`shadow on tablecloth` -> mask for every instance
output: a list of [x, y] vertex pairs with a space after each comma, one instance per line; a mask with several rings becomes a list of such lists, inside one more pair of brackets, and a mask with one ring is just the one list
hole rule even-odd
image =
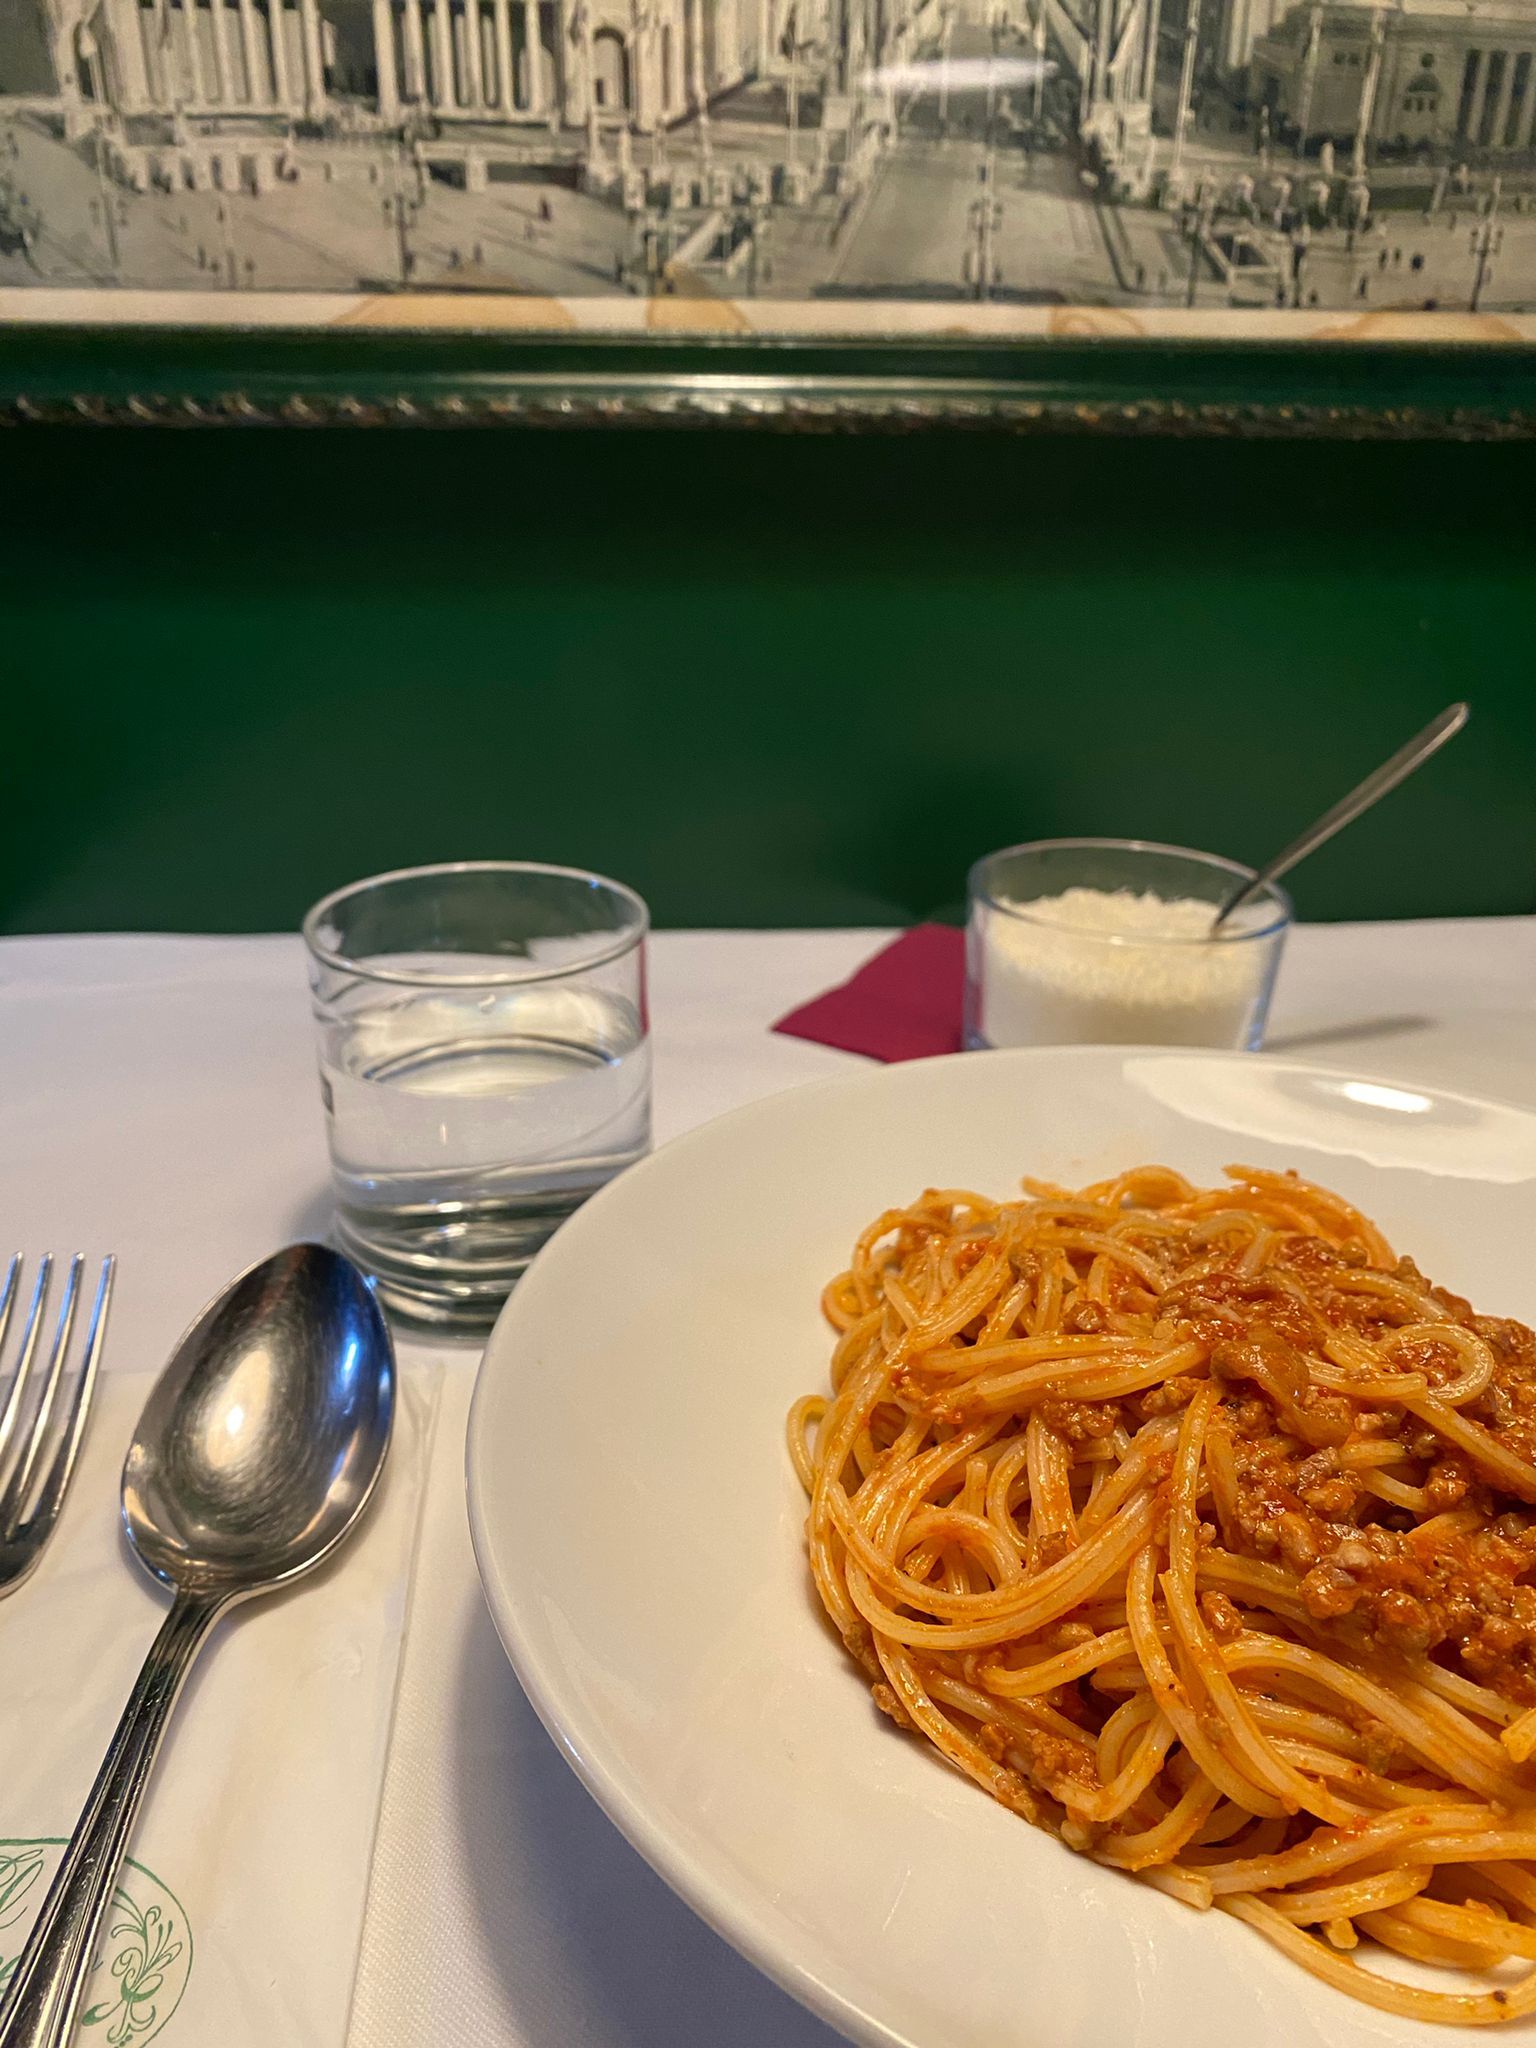
[[461, 1853], [480, 1923], [478, 1947], [498, 1979], [503, 2026], [484, 2038], [503, 2048], [705, 2048], [834, 2048], [840, 2037], [778, 1989], [700, 1921], [613, 1827], [562, 1759], [512, 1675], [488, 1615], [482, 1607], [463, 1644], [458, 1720]]

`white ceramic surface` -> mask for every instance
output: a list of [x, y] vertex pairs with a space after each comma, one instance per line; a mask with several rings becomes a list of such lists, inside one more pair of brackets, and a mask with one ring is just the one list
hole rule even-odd
[[[1239, 1923], [1194, 1911], [1078, 1857], [1004, 1810], [883, 1719], [818, 1613], [800, 1550], [803, 1503], [783, 1446], [784, 1413], [796, 1395], [823, 1384], [830, 1345], [816, 1298], [868, 1218], [928, 1185], [967, 1184], [1001, 1195], [1028, 1171], [1075, 1184], [1136, 1161], [1163, 1161], [1203, 1181], [1229, 1162], [1296, 1167], [1357, 1201], [1431, 1274], [1489, 1310], [1536, 1320], [1536, 1114], [1510, 1106], [1263, 1057], [1119, 1047], [983, 1053], [866, 1072], [768, 1098], [679, 1139], [611, 1185], [561, 1229], [512, 1298], [486, 1350], [467, 1446], [472, 1533], [492, 1612], [522, 1684], [567, 1757], [619, 1827], [699, 1912], [759, 1965], [858, 2042], [937, 2048], [1358, 2048], [1473, 2039], [1371, 2011], [1315, 1982]], [[1535, 2040], [1536, 2027], [1477, 2035]]]

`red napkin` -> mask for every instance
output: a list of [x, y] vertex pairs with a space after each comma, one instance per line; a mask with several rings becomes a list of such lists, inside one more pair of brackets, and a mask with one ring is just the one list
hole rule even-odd
[[909, 929], [866, 962], [848, 981], [788, 1013], [772, 1027], [776, 1031], [890, 1063], [961, 1050], [965, 933], [949, 926], [926, 924]]

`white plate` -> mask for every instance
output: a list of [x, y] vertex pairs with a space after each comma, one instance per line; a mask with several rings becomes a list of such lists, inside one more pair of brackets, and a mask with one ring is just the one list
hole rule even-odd
[[[1254, 1056], [1090, 1048], [972, 1054], [879, 1070], [774, 1096], [683, 1137], [613, 1183], [561, 1229], [512, 1298], [487, 1348], [467, 1448], [471, 1521], [481, 1572], [503, 1643], [538, 1713], [608, 1815], [700, 1914], [762, 1968], [858, 2042], [933, 2048], [1326, 2048], [1474, 2037], [1377, 2013], [1314, 1981], [1241, 1923], [1195, 1912], [1077, 1856], [1000, 1807], [874, 1711], [866, 1686], [820, 1619], [802, 1558], [803, 1501], [784, 1452], [784, 1414], [795, 1396], [823, 1384], [830, 1346], [817, 1295], [869, 1218], [933, 1183], [1004, 1193], [1026, 1172], [1079, 1184], [1136, 1161], [1158, 1161], [1213, 1182], [1226, 1162], [1296, 1167], [1360, 1203], [1429, 1273], [1489, 1310], [1536, 1320], [1536, 1115], [1502, 1105]], [[1478, 2030], [1482, 2043], [1536, 2030]]]

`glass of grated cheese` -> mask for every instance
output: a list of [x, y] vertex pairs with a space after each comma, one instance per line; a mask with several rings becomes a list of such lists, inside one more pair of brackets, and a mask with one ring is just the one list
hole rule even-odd
[[1149, 842], [1088, 838], [1039, 841], [997, 851], [977, 863], [969, 876], [965, 1036], [968, 1048], [1067, 1043], [1170, 1044], [1254, 1050], [1260, 1046], [1292, 907], [1285, 890], [1268, 883], [1211, 936], [1215, 912], [1252, 870], [1213, 855]]

